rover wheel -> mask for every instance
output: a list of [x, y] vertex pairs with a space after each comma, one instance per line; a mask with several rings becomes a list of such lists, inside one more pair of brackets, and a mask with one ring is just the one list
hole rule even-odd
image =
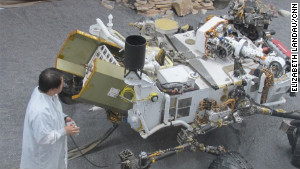
[[229, 152], [227, 153], [219, 156], [210, 164], [209, 169], [253, 169], [253, 166], [249, 163], [248, 163], [246, 159], [238, 153], [236, 152]]
[[70, 105], [78, 103], [78, 102], [72, 99], [72, 95], [67, 94], [62, 92], [62, 93], [59, 94], [59, 97], [62, 102], [66, 104]]
[[300, 127], [298, 127], [297, 130], [295, 138], [292, 146], [292, 150], [293, 154], [291, 162], [294, 166], [299, 167], [300, 167]]
[[270, 63], [269, 68], [272, 72], [275, 78], [277, 78], [281, 77], [283, 73], [283, 69], [279, 62], [275, 61], [274, 61]]
[[292, 145], [292, 153], [294, 151], [294, 147], [296, 139], [296, 129], [295, 131], [296, 127], [292, 126], [290, 126], [288, 130], [290, 131], [287, 133], [288, 140], [291, 147]]
[[295, 142], [295, 138], [293, 134], [287, 134], [288, 139], [289, 143], [292, 147], [292, 152], [293, 150], [293, 146]]
[[66, 72], [62, 72], [63, 77], [64, 79], [64, 83], [62, 91], [59, 95], [60, 100], [64, 103], [67, 104], [74, 104], [79, 102], [74, 100], [73, 101], [72, 96], [78, 94], [80, 91], [82, 87], [82, 82], [83, 78]]
[[217, 9], [223, 9], [227, 7], [229, 5], [230, 1], [231, 0], [214, 0], [214, 4], [213, 2], [214, 5], [213, 6]]

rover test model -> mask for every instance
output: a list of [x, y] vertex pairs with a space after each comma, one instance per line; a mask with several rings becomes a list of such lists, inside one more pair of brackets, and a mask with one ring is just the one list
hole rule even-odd
[[[299, 111], [287, 112], [281, 109], [274, 109], [270, 106], [286, 103], [285, 94], [295, 95], [290, 89], [291, 78], [295, 76], [290, 71], [290, 61], [291, 53], [280, 41], [273, 38], [273, 32], [267, 29], [272, 15], [268, 10], [257, 10], [262, 4], [258, 1], [234, 1], [228, 14], [223, 16], [208, 16], [205, 23], [194, 29], [188, 26], [179, 28], [178, 23], [169, 19], [146, 20], [130, 24], [139, 29], [140, 35], [132, 35], [125, 38], [112, 28], [112, 16], [109, 16], [109, 22], [106, 27], [101, 20], [97, 19], [97, 24], [90, 26], [90, 34], [77, 30], [71, 33], [65, 42], [56, 59], [56, 68], [63, 71], [65, 83], [63, 91], [60, 96], [65, 103], [80, 102], [95, 105], [94, 110], [100, 107], [105, 108], [109, 119], [114, 123], [127, 122], [144, 140], [157, 131], [170, 126], [182, 126], [182, 131], [177, 135], [178, 147], [157, 151], [151, 154], [144, 152], [136, 156], [129, 150], [124, 150], [120, 154], [123, 169], [148, 168], [153, 162], [186, 149], [193, 151], [198, 150], [221, 156], [211, 164], [210, 168], [222, 168], [222, 160], [229, 158], [234, 158], [236, 163], [232, 164], [238, 168], [252, 168], [239, 154], [232, 152], [226, 153], [224, 146], [209, 146], [198, 142], [195, 136], [205, 134], [217, 128], [235, 123], [242, 123], [243, 117], [258, 114], [283, 117], [293, 120], [285, 120], [281, 128], [286, 131], [293, 150], [292, 163], [296, 166], [300, 167]], [[247, 27], [251, 28], [249, 33], [245, 31]]]

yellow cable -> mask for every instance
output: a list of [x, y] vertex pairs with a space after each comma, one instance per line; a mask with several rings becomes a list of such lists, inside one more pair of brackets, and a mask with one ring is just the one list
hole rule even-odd
[[[152, 102], [151, 98], [152, 100], [152, 97], [156, 97], [154, 96], [158, 97], [158, 94], [156, 93], [152, 93], [147, 97], [139, 100], [135, 100], [136, 98], [134, 89], [131, 87], [130, 87], [127, 85], [121, 92], [119, 96], [120, 96], [123, 101], [128, 102], [132, 102], [132, 103], [134, 102], [146, 100], [150, 99]], [[126, 94], [124, 93], [128, 93], [132, 94], [132, 97], [133, 98], [129, 99], [124, 96]], [[157, 100], [153, 101], [154, 102]]]
[[135, 100], [135, 101], [139, 101], [148, 100], [150, 98], [147, 97], [139, 100]]
[[[130, 87], [127, 85], [122, 91], [120, 94], [120, 96], [121, 96], [123, 101], [128, 102], [134, 102], [135, 100], [135, 93], [132, 87]], [[125, 93], [129, 93], [132, 94], [132, 98], [130, 99], [126, 98], [124, 95]]]

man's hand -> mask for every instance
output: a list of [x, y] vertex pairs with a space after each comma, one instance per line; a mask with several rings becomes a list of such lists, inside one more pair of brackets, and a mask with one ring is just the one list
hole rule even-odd
[[79, 133], [80, 131], [79, 132], [80, 127], [76, 127], [75, 125], [68, 125], [64, 127], [66, 131], [66, 135], [70, 136], [68, 135], [74, 135]]

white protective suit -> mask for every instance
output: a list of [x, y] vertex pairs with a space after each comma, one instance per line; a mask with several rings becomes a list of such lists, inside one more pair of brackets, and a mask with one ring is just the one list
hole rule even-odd
[[67, 140], [65, 128], [65, 123], [64, 119], [65, 115], [62, 110], [62, 106], [57, 95], [50, 96], [39, 91], [38, 87], [36, 87], [33, 92], [27, 107], [24, 123], [23, 136], [22, 153], [21, 160], [20, 169], [67, 169]]

